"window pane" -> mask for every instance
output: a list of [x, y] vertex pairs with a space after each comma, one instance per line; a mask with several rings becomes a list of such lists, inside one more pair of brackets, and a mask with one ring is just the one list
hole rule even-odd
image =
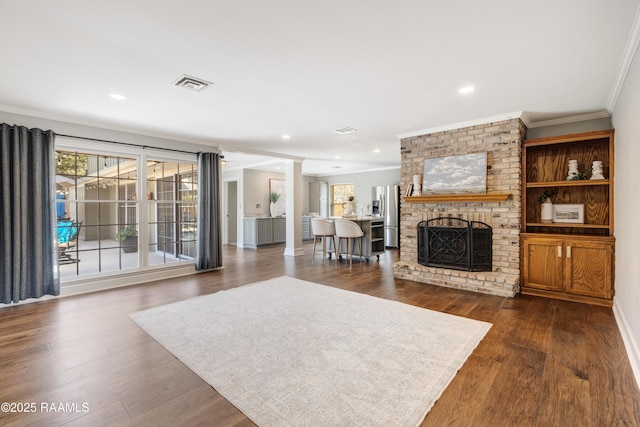
[[[133, 236], [133, 240], [137, 246], [137, 217], [138, 205], [136, 193], [137, 183], [137, 162], [136, 158], [115, 156], [108, 154], [92, 154], [59, 150], [56, 153], [56, 213], [60, 224], [69, 221], [79, 229], [77, 238], [65, 247], [59, 247], [60, 271], [61, 278], [115, 271], [138, 267], [138, 252], [124, 252], [135, 246], [130, 239], [125, 242], [123, 230], [128, 229]], [[58, 228], [59, 241], [61, 227]]]
[[149, 265], [176, 262], [186, 260], [192, 260], [195, 255], [196, 224], [197, 218], [197, 166], [192, 164], [151, 160], [147, 164], [147, 177], [148, 190], [154, 194], [153, 200], [149, 206]]
[[331, 214], [334, 216], [341, 216], [344, 212], [344, 208], [343, 204], [348, 201], [348, 197], [354, 195], [354, 184], [336, 184], [330, 186], [331, 208]]

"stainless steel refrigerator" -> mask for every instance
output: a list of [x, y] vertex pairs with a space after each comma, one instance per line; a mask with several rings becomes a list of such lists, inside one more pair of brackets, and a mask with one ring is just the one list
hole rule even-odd
[[390, 186], [376, 186], [372, 187], [372, 206], [378, 206], [378, 212], [373, 211], [372, 214], [376, 215], [378, 214], [384, 219], [385, 233], [385, 246], [388, 247], [398, 248], [400, 235], [399, 223], [400, 213], [400, 188], [396, 185]]

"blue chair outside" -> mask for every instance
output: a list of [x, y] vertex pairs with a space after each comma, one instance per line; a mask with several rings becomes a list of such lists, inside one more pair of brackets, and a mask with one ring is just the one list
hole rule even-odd
[[57, 227], [59, 263], [61, 264], [76, 263], [80, 260], [72, 257], [68, 250], [76, 246], [77, 239], [82, 222], [66, 221], [59, 221]]

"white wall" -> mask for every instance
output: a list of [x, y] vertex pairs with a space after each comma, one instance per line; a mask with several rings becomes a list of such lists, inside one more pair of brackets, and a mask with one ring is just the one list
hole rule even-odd
[[[324, 181], [330, 184], [354, 184], [354, 189], [358, 213], [360, 213], [360, 209], [371, 204], [372, 196], [372, 186], [393, 185], [400, 185], [400, 164], [397, 169], [392, 169], [351, 174], [324, 176], [318, 178], [318, 181]], [[401, 195], [403, 190], [401, 188]]]
[[614, 187], [615, 213], [614, 223], [616, 240], [615, 269], [615, 287], [614, 312], [624, 339], [637, 381], [640, 385], [640, 312], [640, 262], [638, 247], [640, 240], [640, 221], [638, 215], [640, 208], [640, 200], [638, 186], [640, 179], [638, 173], [640, 153], [640, 55], [636, 52], [635, 58], [628, 73], [624, 85], [613, 112], [612, 121], [615, 131], [615, 183]]
[[282, 173], [248, 169], [244, 169], [244, 193], [243, 197], [244, 205], [244, 215], [258, 215], [269, 216], [269, 201], [270, 179], [286, 180], [286, 174]]

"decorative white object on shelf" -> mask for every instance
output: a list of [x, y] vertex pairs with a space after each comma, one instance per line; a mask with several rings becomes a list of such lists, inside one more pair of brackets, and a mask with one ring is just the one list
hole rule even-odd
[[413, 191], [411, 195], [414, 196], [418, 196], [422, 195], [421, 187], [422, 183], [422, 176], [420, 175], [413, 175], [412, 179], [413, 183]]
[[573, 180], [575, 176], [579, 176], [578, 165], [578, 161], [576, 160], [569, 160], [568, 163], [568, 173], [567, 180]]
[[602, 161], [593, 161], [592, 168], [592, 174], [590, 179], [592, 180], [596, 180], [605, 179], [604, 175], [603, 174], [603, 170]]
[[344, 216], [345, 215], [349, 216], [354, 215], [355, 211], [355, 206], [354, 201], [348, 201], [347, 200], [346, 205], [344, 212]]
[[541, 222], [544, 223], [552, 223], [553, 221], [554, 206], [550, 199], [550, 198], [547, 197], [543, 203], [541, 205]]

